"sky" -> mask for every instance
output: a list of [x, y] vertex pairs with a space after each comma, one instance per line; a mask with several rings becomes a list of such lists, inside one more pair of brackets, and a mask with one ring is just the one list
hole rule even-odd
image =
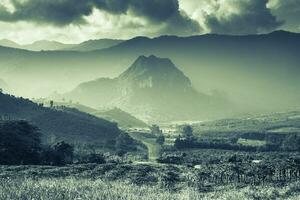
[[267, 33], [280, 29], [293, 32], [300, 32], [300, 0], [0, 0], [0, 39], [7, 39], [15, 41], [22, 44], [28, 44], [40, 40], [53, 40], [65, 43], [79, 43], [91, 39], [109, 38], [118, 39], [127, 39], [140, 36], [156, 37], [162, 35], [171, 35], [186, 36], [212, 33], [238, 35]]

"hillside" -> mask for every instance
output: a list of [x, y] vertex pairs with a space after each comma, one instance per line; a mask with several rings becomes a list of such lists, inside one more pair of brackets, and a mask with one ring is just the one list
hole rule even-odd
[[144, 122], [140, 120], [128, 113], [121, 110], [122, 109], [115, 108], [114, 109], [108, 110], [99, 111], [92, 113], [92, 115], [114, 122], [115, 122], [122, 128], [128, 128], [137, 127], [141, 128], [148, 127], [148, 125]]
[[119, 44], [124, 41], [123, 40], [119, 40], [105, 39], [100, 39], [98, 40], [89, 40], [73, 46], [69, 48], [62, 49], [60, 50], [78, 51], [85, 52], [97, 50], [108, 48]]
[[73, 44], [64, 44], [59, 42], [53, 41], [43, 40], [37, 41], [31, 44], [28, 44], [22, 45], [10, 40], [4, 39], [2, 40], [0, 40], [0, 46], [13, 48], [20, 49], [35, 51], [51, 51], [60, 50], [73, 47], [75, 45]]
[[73, 44], [66, 44], [54, 41], [42, 40], [41, 41], [37, 41], [31, 44], [26, 45], [22, 45], [21, 48], [33, 51], [51, 51], [60, 50], [73, 47], [75, 45]]
[[0, 46], [8, 47], [15, 48], [22, 48], [22, 46], [17, 43], [6, 39], [2, 39], [1, 41], [0, 39]]
[[33, 51], [78, 51], [85, 52], [98, 50], [112, 47], [119, 44], [125, 40], [102, 39], [85, 41], [84, 42], [77, 44], [65, 44], [60, 42], [54, 41], [42, 40], [34, 42], [34, 43], [22, 45], [10, 40], [5, 39], [1, 39], [3, 40], [0, 40], [0, 46], [13, 48], [17, 49], [21, 49]]
[[[53, 103], [54, 107], [60, 108], [59, 107], [73, 108], [85, 113], [87, 113], [100, 118], [105, 119], [109, 121], [117, 123], [120, 128], [144, 127], [148, 127], [148, 125], [144, 122], [128, 113], [122, 110], [117, 108], [100, 110], [95, 109], [78, 103], [68, 102], [64, 102], [54, 101]], [[40, 99], [34, 101], [38, 103], [42, 103], [46, 106], [50, 107], [50, 100], [48, 99]], [[50, 99], [54, 99], [56, 98], [52, 98]]]
[[10, 87], [8, 85], [4, 80], [0, 79], [0, 87], [2, 90], [6, 90]]
[[300, 134], [300, 113], [299, 108], [298, 110], [282, 112], [276, 112], [267, 114], [255, 115], [250, 115], [242, 117], [222, 119], [221, 120], [211, 121], [202, 122], [194, 125], [195, 132], [200, 133], [198, 134], [208, 133], [213, 135], [217, 135], [221, 136], [221, 133], [227, 133], [231, 134], [240, 133], [245, 133], [276, 134], [293, 134], [295, 133]]
[[83, 83], [70, 92], [65, 94], [63, 98], [74, 100], [93, 107], [118, 107], [127, 112], [147, 122], [157, 122], [175, 120], [197, 119], [202, 118], [211, 117], [217, 113], [225, 112], [225, 105], [227, 105], [227, 100], [217, 96], [209, 96], [196, 91], [192, 86], [190, 79], [184, 75], [184, 73], [177, 68], [172, 61], [166, 58], [159, 58], [153, 55], [148, 57], [142, 56], [138, 57], [136, 61], [124, 72], [115, 79], [98, 79], [94, 81]]
[[81, 112], [75, 109], [65, 108], [57, 109], [44, 107], [22, 98], [18, 98], [0, 93], [0, 116], [11, 119], [24, 119], [29, 121], [40, 128], [45, 142], [47, 141], [52, 143], [56, 141], [63, 140], [73, 143], [90, 143], [103, 144], [107, 140], [114, 140], [119, 134], [119, 130], [116, 124]]

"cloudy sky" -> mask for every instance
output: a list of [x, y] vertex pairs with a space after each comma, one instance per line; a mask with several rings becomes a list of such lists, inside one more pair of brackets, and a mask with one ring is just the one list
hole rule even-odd
[[300, 32], [300, 0], [0, 0], [0, 38], [10, 39], [23, 44], [45, 39], [48, 40], [55, 40], [67, 43], [77, 43], [88, 39], [109, 38], [127, 39], [140, 35], [145, 36], [153, 37], [166, 34], [184, 36], [207, 33], [233, 34], [237, 35], [261, 33], [265, 33], [280, 29], [295, 32]]

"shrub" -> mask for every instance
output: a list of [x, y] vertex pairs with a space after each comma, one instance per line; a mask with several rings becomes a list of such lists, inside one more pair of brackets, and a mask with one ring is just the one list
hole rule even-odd
[[27, 164], [38, 164], [40, 160], [41, 145], [40, 136], [41, 135], [37, 127], [31, 125], [25, 121], [5, 121], [0, 123], [0, 164], [10, 165]]

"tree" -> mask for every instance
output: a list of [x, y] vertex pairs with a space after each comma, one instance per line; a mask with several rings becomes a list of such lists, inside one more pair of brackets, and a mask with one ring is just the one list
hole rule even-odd
[[161, 128], [157, 125], [153, 125], [150, 127], [151, 133], [151, 134], [156, 135], [161, 135], [162, 134], [162, 130], [159, 129]]
[[125, 155], [127, 152], [131, 151], [135, 151], [136, 149], [134, 140], [128, 135], [129, 134], [124, 132], [120, 134], [116, 139], [115, 150], [116, 148], [117, 153], [121, 156]]
[[291, 134], [287, 136], [286, 137], [282, 143], [281, 148], [282, 150], [287, 151], [300, 151], [300, 136], [297, 134]]
[[32, 125], [25, 121], [4, 121], [0, 122], [0, 164], [7, 164], [11, 165], [24, 164], [39, 164], [40, 158], [41, 148], [42, 150], [40, 137], [41, 135], [38, 128]]
[[158, 136], [156, 140], [157, 143], [161, 145], [163, 145], [165, 141], [165, 138], [163, 134], [162, 134]]
[[50, 106], [52, 109], [54, 105], [54, 101], [52, 99], [50, 102]]
[[62, 165], [69, 164], [73, 162], [74, 153], [74, 149], [73, 146], [63, 141], [55, 144], [53, 148], [54, 152], [54, 164], [57, 165]]
[[193, 128], [189, 125], [184, 125], [183, 127], [182, 125], [181, 132], [184, 138], [189, 139], [193, 138]]

